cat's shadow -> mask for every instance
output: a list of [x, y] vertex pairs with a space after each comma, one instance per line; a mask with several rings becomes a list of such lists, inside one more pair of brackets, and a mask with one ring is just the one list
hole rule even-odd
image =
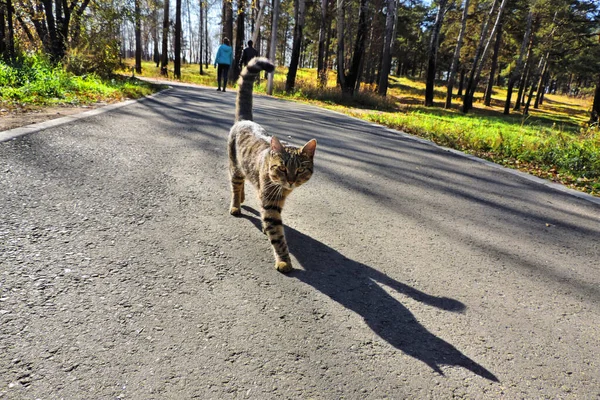
[[[345, 307], [357, 313], [376, 334], [391, 345], [405, 353], [425, 363], [435, 371], [444, 375], [440, 365], [460, 366], [490, 381], [498, 382], [497, 377], [485, 368], [466, 356], [452, 345], [431, 333], [419, 322], [409, 310], [382, 288], [381, 284], [417, 301], [446, 311], [461, 312], [465, 310], [465, 305], [454, 299], [432, 296], [393, 279], [373, 268], [361, 263], [351, 260], [332, 248], [286, 225], [285, 232], [290, 251], [305, 270], [296, 269], [288, 275], [313, 287]], [[244, 210], [254, 215], [242, 214], [243, 218], [247, 219], [262, 231], [259, 213], [251, 207], [241, 206]]]

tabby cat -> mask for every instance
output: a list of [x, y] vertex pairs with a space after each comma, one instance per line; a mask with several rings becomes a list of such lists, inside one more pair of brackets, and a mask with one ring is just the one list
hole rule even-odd
[[243, 71], [238, 82], [238, 91], [236, 105], [236, 121], [230, 131], [228, 142], [229, 168], [232, 195], [230, 213], [236, 216], [241, 214], [240, 206], [244, 199], [244, 183], [247, 178], [256, 188], [261, 207], [261, 215], [263, 230], [270, 240], [275, 256], [275, 266], [278, 271], [287, 272], [293, 270], [284, 232], [281, 215], [285, 200], [292, 190], [308, 181], [313, 173], [313, 159], [317, 143], [314, 138], [300, 148], [284, 145], [275, 137], [268, 137], [264, 128], [252, 121], [252, 93], [255, 79], [263, 69], [271, 73], [275, 67], [268, 59], [258, 57], [251, 60]]

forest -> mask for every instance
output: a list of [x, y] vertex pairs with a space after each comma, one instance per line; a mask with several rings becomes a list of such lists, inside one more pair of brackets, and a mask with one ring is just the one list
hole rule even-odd
[[[0, 53], [7, 62], [24, 53], [42, 51], [56, 62], [60, 61], [77, 73], [95, 72], [107, 75], [116, 69], [123, 58], [135, 57], [137, 67], [141, 69], [141, 59], [152, 60], [164, 66], [173, 60], [175, 77], [179, 76], [181, 63], [192, 62], [210, 66], [215, 49], [224, 37], [231, 39], [235, 52], [236, 65], [246, 41], [253, 38], [258, 51], [289, 67], [286, 82], [286, 91], [294, 90], [297, 68], [316, 68], [319, 85], [327, 85], [328, 70], [336, 73], [336, 85], [346, 93], [356, 93], [364, 83], [384, 97], [387, 93], [389, 75], [422, 77], [426, 80], [425, 105], [433, 105], [433, 89], [442, 80], [447, 94], [444, 106], [449, 107], [455, 99], [453, 89], [461, 100], [463, 113], [471, 110], [475, 89], [480, 85], [485, 86], [484, 104], [489, 104], [493, 85], [508, 87], [504, 113], [538, 106], [547, 92], [559, 92], [576, 96], [595, 96], [589, 122], [597, 122], [600, 104], [600, 2], [593, 0], [439, 0], [435, 2], [386, 0], [283, 0], [223, 1], [163, 0], [4, 0], [0, 4]], [[231, 74], [239, 74], [238, 67]]]
[[[200, 76], [212, 73], [215, 51], [225, 38], [230, 38], [234, 51], [234, 67], [230, 71], [233, 83], [240, 72], [238, 61], [247, 40], [253, 40], [261, 55], [269, 57], [282, 67], [285, 75], [282, 91], [288, 94], [307, 92], [306, 86], [337, 91], [342, 97], [358, 98], [362, 93], [388, 100], [397, 96], [389, 90], [416, 91], [401, 79], [407, 78], [424, 86], [412, 100], [425, 109], [453, 110], [466, 115], [474, 112], [474, 107], [496, 107], [507, 117], [518, 115], [523, 118], [542, 106], [552, 94], [582, 102], [586, 117], [577, 140], [585, 140], [584, 145], [567, 143], [560, 131], [558, 141], [548, 142], [547, 155], [534, 161], [550, 171], [562, 162], [576, 179], [595, 180], [592, 190], [599, 191], [600, 166], [598, 124], [600, 112], [600, 1], [594, 0], [270, 0], [0, 0], [0, 86], [25, 84], [25, 74], [18, 72], [33, 57], [42, 57], [49, 63], [77, 76], [111, 77], [128, 63], [139, 76], [150, 68], [176, 79], [181, 79], [182, 66], [193, 65]], [[479, 153], [490, 154], [506, 145], [507, 136], [500, 133], [500, 139], [489, 139]], [[523, 156], [502, 150], [497, 158], [513, 160]], [[310, 80], [297, 78], [302, 70], [311, 70]], [[550, 146], [569, 146], [564, 156]], [[517, 149], [523, 142], [522, 138], [510, 146]], [[531, 147], [539, 152], [540, 144]], [[272, 86], [265, 89], [271, 95]]]

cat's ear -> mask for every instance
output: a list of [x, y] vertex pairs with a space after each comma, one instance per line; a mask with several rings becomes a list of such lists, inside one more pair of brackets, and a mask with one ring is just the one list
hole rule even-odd
[[317, 143], [316, 139], [312, 139], [304, 145], [301, 150], [301, 153], [308, 156], [308, 157], [313, 158], [316, 148]]
[[283, 153], [284, 151], [284, 147], [281, 143], [277, 138], [273, 136], [271, 139], [271, 146], [270, 144], [271, 151], [275, 152], [276, 153]]

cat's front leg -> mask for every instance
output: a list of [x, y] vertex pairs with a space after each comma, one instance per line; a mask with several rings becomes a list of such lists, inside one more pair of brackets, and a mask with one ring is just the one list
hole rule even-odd
[[267, 236], [272, 246], [275, 257], [275, 268], [279, 271], [284, 273], [293, 270], [288, 248], [284, 233], [284, 229], [281, 217], [281, 207], [276, 203], [263, 202], [261, 214], [263, 225], [263, 230]]

